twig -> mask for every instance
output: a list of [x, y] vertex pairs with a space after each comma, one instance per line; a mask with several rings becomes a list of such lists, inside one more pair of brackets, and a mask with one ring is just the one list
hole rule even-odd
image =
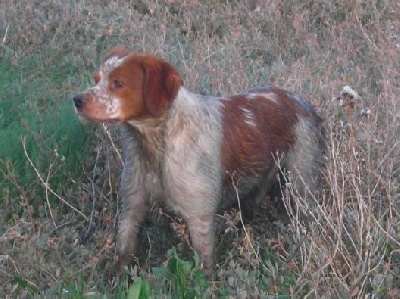
[[64, 222], [60, 224], [59, 224], [53, 229], [49, 232], [49, 236], [53, 235], [55, 232], [62, 228], [66, 226], [74, 223], [76, 221], [74, 220], [72, 221]]
[[[30, 158], [27, 152], [26, 147], [25, 141], [23, 138], [22, 143], [23, 147], [25, 156], [34, 170], [37, 176], [45, 188], [47, 193], [48, 190], [49, 192], [55, 196], [65, 204], [73, 210], [82, 216], [86, 220], [88, 219], [86, 215], [82, 212], [69, 203], [55, 192], [52, 189], [47, 181], [44, 181], [41, 175]], [[53, 222], [55, 221], [52, 218]], [[51, 213], [51, 208], [50, 211]]]
[[252, 250], [256, 257], [260, 264], [262, 261], [258, 253], [255, 249], [253, 245], [244, 223], [242, 216], [241, 207], [238, 189], [237, 187], [237, 183], [234, 182], [233, 175], [231, 177], [232, 184], [235, 190], [238, 204], [239, 211], [239, 215], [240, 221], [242, 225], [243, 229], [245, 233], [246, 238], [249, 243]]
[[110, 141], [112, 146], [116, 153], [121, 163], [121, 165], [124, 165], [124, 162], [121, 155], [119, 151], [115, 145], [115, 144], [111, 135], [106, 125], [106, 124], [103, 123], [102, 125], [103, 129], [105, 132]]
[[97, 151], [97, 153], [95, 163], [93, 167], [92, 177], [90, 181], [91, 181], [92, 191], [91, 189], [92, 199], [92, 207], [90, 215], [88, 224], [83, 237], [82, 240], [86, 241], [89, 236], [89, 233], [91, 233], [92, 229], [93, 218], [95, 213], [96, 197], [95, 187], [95, 183], [94, 183], [97, 164], [99, 157], [99, 152], [101, 151]]
[[2, 43], [5, 44], [6, 42], [8, 32], [9, 28], [9, 23], [6, 28], [6, 30], [4, 36], [2, 40]]
[[372, 45], [375, 50], [381, 54], [384, 54], [382, 50], [371, 40], [364, 28], [360, 19], [358, 15], [355, 15], [356, 20], [364, 36], [368, 42]]

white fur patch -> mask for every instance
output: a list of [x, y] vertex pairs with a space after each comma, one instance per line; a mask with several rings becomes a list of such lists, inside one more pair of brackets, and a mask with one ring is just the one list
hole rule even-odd
[[243, 114], [244, 122], [249, 125], [252, 126], [256, 126], [255, 117], [253, 111], [250, 110], [250, 109], [243, 107], [240, 108]]
[[259, 95], [275, 103], [278, 103], [278, 98], [276, 94], [277, 93], [268, 92], [266, 93], [260, 93]]
[[112, 119], [120, 117], [121, 111], [121, 101], [119, 98], [113, 97], [111, 93], [108, 88], [109, 78], [110, 74], [114, 69], [122, 64], [125, 60], [126, 56], [122, 57], [112, 56], [103, 63], [99, 71], [99, 82], [93, 87], [88, 90], [88, 92], [94, 94], [94, 98], [103, 106], [108, 118]]
[[250, 93], [247, 97], [250, 99], [255, 99], [261, 97], [262, 97], [275, 103], [278, 103], [278, 99], [276, 94], [272, 92], [262, 92], [258, 93]]
[[119, 66], [123, 63], [127, 56], [120, 57], [114, 56], [112, 56], [105, 61], [102, 66], [102, 70], [104, 73], [108, 73], [114, 69]]
[[113, 98], [112, 100], [107, 102], [106, 104], [107, 110], [108, 115], [109, 113], [110, 118], [118, 118], [120, 114], [121, 102], [119, 98]]

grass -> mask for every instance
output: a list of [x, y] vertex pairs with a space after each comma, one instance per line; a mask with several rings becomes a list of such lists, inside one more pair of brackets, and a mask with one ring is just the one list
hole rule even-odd
[[[396, 1], [332, 1], [322, 0], [300, 1], [199, 1], [60, 1], [10, 1], [0, 4], [0, 177], [0, 243], [0, 297], [131, 298], [163, 297], [178, 298], [200, 297], [257, 298], [325, 297], [330, 298], [396, 298], [400, 296], [400, 133], [398, 96], [400, 92], [400, 10]], [[120, 168], [118, 128], [92, 125], [82, 127], [72, 109], [71, 96], [91, 84], [93, 72], [106, 52], [115, 45], [123, 45], [136, 51], [150, 52], [163, 57], [178, 67], [189, 90], [211, 95], [224, 95], [259, 86], [275, 85], [302, 94], [311, 100], [323, 116], [328, 130], [325, 175], [320, 194], [307, 200], [289, 188], [282, 202], [266, 201], [253, 223], [244, 230], [237, 229], [238, 213], [230, 211], [218, 217], [217, 267], [214, 280], [204, 284], [191, 251], [186, 244], [187, 233], [185, 224], [163, 212], [147, 222], [141, 235], [141, 256], [137, 267], [131, 270], [136, 283], [114, 285], [105, 274], [115, 261], [114, 240], [119, 200], [117, 191]]]
[[[12, 196], [15, 192], [26, 198], [26, 204], [37, 206], [34, 199], [36, 197], [23, 194], [30, 190], [32, 196], [37, 192], [38, 197], [44, 196], [44, 192], [35, 176], [35, 172], [26, 158], [22, 144], [26, 144], [26, 151], [40, 173], [47, 173], [50, 185], [61, 186], [67, 180], [77, 176], [83, 172], [83, 162], [82, 152], [85, 148], [84, 146], [90, 138], [85, 132], [76, 118], [70, 103], [58, 92], [64, 88], [61, 78], [75, 73], [73, 66], [60, 63], [46, 66], [49, 62], [39, 55], [33, 55], [28, 58], [20, 59], [15, 63], [7, 52], [0, 67], [1, 79], [4, 84], [0, 93], [2, 100], [2, 116], [0, 120], [0, 142], [1, 186], [3, 191]], [[54, 53], [51, 61], [57, 61], [58, 57]], [[15, 212], [11, 210], [7, 212]]]

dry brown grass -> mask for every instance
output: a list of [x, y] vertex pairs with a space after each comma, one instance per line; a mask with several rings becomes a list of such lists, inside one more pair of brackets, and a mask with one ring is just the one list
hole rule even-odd
[[[400, 296], [400, 105], [400, 5], [396, 1], [322, 0], [295, 1], [261, 0], [234, 1], [166, 0], [110, 1], [11, 0], [0, 4], [0, 56], [11, 55], [11, 62], [22, 73], [43, 72], [50, 67], [60, 66], [48, 80], [60, 80], [62, 88], [50, 91], [66, 99], [91, 82], [91, 73], [107, 50], [117, 45], [124, 45], [132, 50], [151, 52], [166, 58], [180, 69], [188, 88], [206, 94], [226, 94], [257, 86], [276, 85], [305, 95], [318, 107], [328, 127], [325, 178], [319, 196], [308, 200], [296, 196], [296, 190], [289, 190], [292, 196], [284, 198], [289, 211], [289, 220], [268, 206], [245, 233], [235, 228], [238, 218], [233, 214], [223, 216], [217, 259], [219, 266], [216, 274], [217, 282], [209, 289], [214, 296], [253, 297], [280, 294], [297, 297], [326, 298], [374, 297], [383, 298], [396, 298]], [[50, 204], [45, 198], [30, 197], [30, 190], [24, 190], [15, 173], [1, 170], [19, 192], [2, 191], [3, 219], [0, 230], [0, 297], [24, 297], [28, 291], [15, 282], [14, 276], [22, 277], [43, 293], [60, 294], [61, 288], [83, 276], [85, 283], [84, 291], [102, 293], [102, 273], [114, 260], [112, 245], [118, 202], [117, 192], [120, 163], [118, 155], [118, 133], [112, 129], [113, 142], [101, 127], [96, 132], [99, 139], [95, 150], [87, 153], [88, 167], [81, 177], [70, 178], [68, 186], [51, 186], [52, 190], [86, 214], [88, 221], [58, 201]], [[163, 226], [149, 224], [143, 235], [143, 258], [140, 262], [142, 275], [151, 281], [158, 294], [165, 292], [160, 281], [151, 274], [151, 267], [165, 262], [168, 258], [164, 252], [174, 244], [181, 247], [181, 241], [170, 242], [172, 233]], [[21, 80], [21, 86], [35, 83], [35, 75], [28, 81]], [[344, 86], [350, 86], [358, 95], [342, 91]], [[72, 64], [77, 71], [62, 71]], [[8, 210], [22, 211], [8, 217]], [[39, 88], [32, 97], [41, 97]], [[168, 222], [167, 217], [160, 215], [162, 222]], [[84, 245], [79, 242], [80, 235], [85, 241]]]

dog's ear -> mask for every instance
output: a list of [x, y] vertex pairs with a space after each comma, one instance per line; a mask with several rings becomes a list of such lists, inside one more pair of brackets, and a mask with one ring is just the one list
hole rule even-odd
[[143, 61], [144, 77], [144, 83], [143, 90], [144, 102], [149, 113], [154, 117], [161, 117], [176, 97], [179, 89], [184, 84], [179, 74], [175, 68], [164, 60], [151, 56]]

